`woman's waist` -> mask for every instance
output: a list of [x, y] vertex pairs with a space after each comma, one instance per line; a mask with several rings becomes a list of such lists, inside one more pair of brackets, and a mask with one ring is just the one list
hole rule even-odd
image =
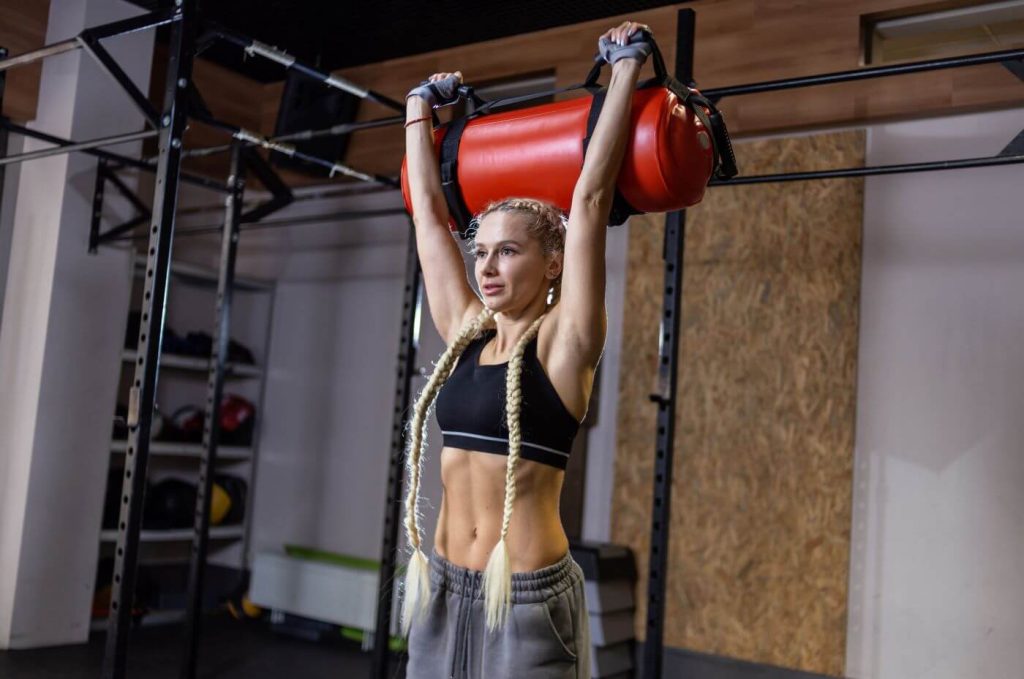
[[[438, 518], [438, 524], [456, 529], [472, 530], [478, 534], [493, 533], [500, 533], [504, 515], [503, 488], [491, 495], [482, 497], [466, 497], [448, 490], [443, 493]], [[522, 526], [534, 530], [548, 530], [554, 532], [562, 530], [558, 497], [539, 493], [523, 493], [518, 491], [513, 504], [509, 532], [517, 530]]]
[[[481, 570], [485, 567], [490, 555], [501, 536], [502, 521], [500, 513], [479, 512], [461, 515], [457, 512], [443, 511], [439, 517], [434, 539], [434, 546], [442, 556], [462, 566]], [[544, 512], [534, 516], [521, 515], [518, 509], [512, 515], [505, 541], [509, 551], [513, 569], [518, 572], [536, 569], [557, 561], [568, 550], [568, 539], [557, 513]]]

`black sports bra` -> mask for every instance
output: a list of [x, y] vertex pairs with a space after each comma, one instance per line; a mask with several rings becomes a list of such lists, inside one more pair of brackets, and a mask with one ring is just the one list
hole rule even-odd
[[[482, 336], [471, 341], [462, 354], [454, 370], [439, 392], [436, 401], [436, 415], [442, 431], [444, 446], [504, 455], [508, 455], [508, 432], [505, 407], [506, 392], [505, 387], [507, 363], [480, 365], [479, 358], [483, 347], [496, 334], [496, 330], [486, 330]], [[580, 425], [574, 416], [568, 411], [537, 358], [537, 337], [525, 346], [521, 373], [522, 395], [520, 416], [521, 438], [521, 457], [562, 469], [566, 468], [574, 439]]]

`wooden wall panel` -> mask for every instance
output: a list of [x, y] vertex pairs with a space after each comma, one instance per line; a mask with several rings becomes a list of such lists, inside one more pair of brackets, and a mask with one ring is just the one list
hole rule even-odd
[[[813, 3], [796, 0], [721, 0], [687, 3], [633, 14], [628, 17], [648, 23], [663, 44], [665, 60], [672, 68], [677, 9], [692, 6], [697, 12], [695, 75], [698, 86], [705, 89], [860, 68], [861, 62], [861, 27], [864, 16], [967, 4], [971, 2], [921, 2], [913, 0], [825, 0]], [[1024, 85], [1002, 65], [989, 65], [723, 99], [722, 107], [734, 137], [891, 120], [1024, 105]], [[410, 88], [433, 72], [461, 69], [468, 82], [489, 80], [554, 68], [558, 87], [580, 82], [588, 71], [600, 32], [626, 17], [620, 16], [336, 71], [342, 77], [400, 100]], [[360, 169], [383, 174], [397, 174], [404, 150], [403, 130], [396, 127], [357, 132], [353, 137], [345, 161]], [[272, 129], [282, 86], [265, 86], [264, 131]], [[361, 108], [359, 120], [392, 114], [388, 109], [366, 102]]]
[[[687, 212], [677, 425], [665, 632], [665, 645], [833, 675], [842, 675], [844, 663], [854, 419], [863, 180], [854, 179], [710, 189], [701, 205]], [[637, 636], [644, 637], [656, 407], [646, 399], [654, 386], [663, 266], [661, 259], [663, 215], [650, 215], [632, 220], [622, 358], [612, 538], [635, 549], [639, 567]], [[864, 132], [848, 132], [738, 144], [745, 171], [753, 174], [863, 165]]]
[[[7, 47], [9, 55], [17, 55], [43, 47], [48, 19], [49, 2], [26, 2], [22, 0], [0, 0], [0, 46]], [[35, 118], [42, 61], [18, 67], [8, 71], [2, 113], [18, 122], [25, 122]]]
[[[629, 17], [649, 23], [663, 43], [667, 63], [673, 63], [676, 9], [691, 6], [698, 12], [694, 72], [699, 87], [710, 88], [861, 67], [861, 28], [863, 17], [971, 4], [969, 0], [926, 2], [918, 0], [827, 0], [811, 3], [795, 0], [706, 0], [635, 13]], [[1017, 106], [1024, 102], [1024, 86], [1000, 64], [726, 99], [721, 104], [735, 137], [765, 133]], [[598, 33], [625, 17], [615, 17], [340, 70], [337, 74], [400, 100], [411, 86], [434, 71], [461, 69], [469, 81], [482, 81], [553, 68], [559, 87], [579, 81], [588, 69]], [[230, 121], [272, 132], [282, 84], [263, 85], [201, 60], [195, 70], [211, 107]], [[0, 0], [0, 42], [17, 54], [43, 45], [49, 3]], [[397, 174], [405, 139], [399, 127], [364, 131], [354, 135], [345, 161], [356, 167], [381, 174]], [[12, 70], [4, 110], [22, 122], [34, 117], [40, 64]], [[388, 109], [366, 102], [358, 118], [366, 119], [392, 113]], [[191, 133], [197, 143], [217, 142], [221, 135], [196, 129]], [[223, 170], [215, 159], [192, 166], [220, 176]], [[297, 183], [309, 183], [296, 174], [287, 175]], [[154, 82], [163, 67], [155, 62]]]

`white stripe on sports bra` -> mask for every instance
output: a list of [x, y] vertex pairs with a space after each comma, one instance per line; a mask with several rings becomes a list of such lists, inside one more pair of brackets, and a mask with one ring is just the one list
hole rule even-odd
[[[447, 435], [460, 436], [479, 439], [508, 443], [508, 439], [475, 434], [464, 432], [442, 430], [442, 435]], [[522, 441], [521, 445], [557, 454], [567, 458], [571, 456], [569, 454], [552, 448], [537, 444]]]

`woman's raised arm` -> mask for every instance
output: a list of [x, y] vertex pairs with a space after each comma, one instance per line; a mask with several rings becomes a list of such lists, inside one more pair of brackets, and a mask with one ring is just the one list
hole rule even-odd
[[611, 80], [575, 187], [567, 225], [559, 315], [557, 323], [559, 340], [573, 343], [583, 361], [596, 365], [603, 349], [607, 327], [607, 315], [605, 309], [605, 237], [618, 175], [626, 149], [634, 90], [643, 61], [651, 50], [646, 42], [631, 42], [641, 29], [651, 33], [646, 26], [632, 22], [625, 23], [605, 33], [599, 43], [602, 56], [612, 63]]
[[470, 310], [477, 312], [482, 305], [469, 284], [466, 268], [458, 246], [448, 226], [449, 214], [441, 186], [439, 167], [435, 151], [431, 115], [433, 105], [448, 103], [446, 99], [453, 99], [462, 75], [458, 71], [453, 74], [446, 73], [434, 74], [428, 81], [434, 88], [422, 86], [413, 89], [407, 98], [406, 143], [407, 175], [419, 256], [429, 308], [436, 329], [446, 343], [450, 343], [457, 333]]

